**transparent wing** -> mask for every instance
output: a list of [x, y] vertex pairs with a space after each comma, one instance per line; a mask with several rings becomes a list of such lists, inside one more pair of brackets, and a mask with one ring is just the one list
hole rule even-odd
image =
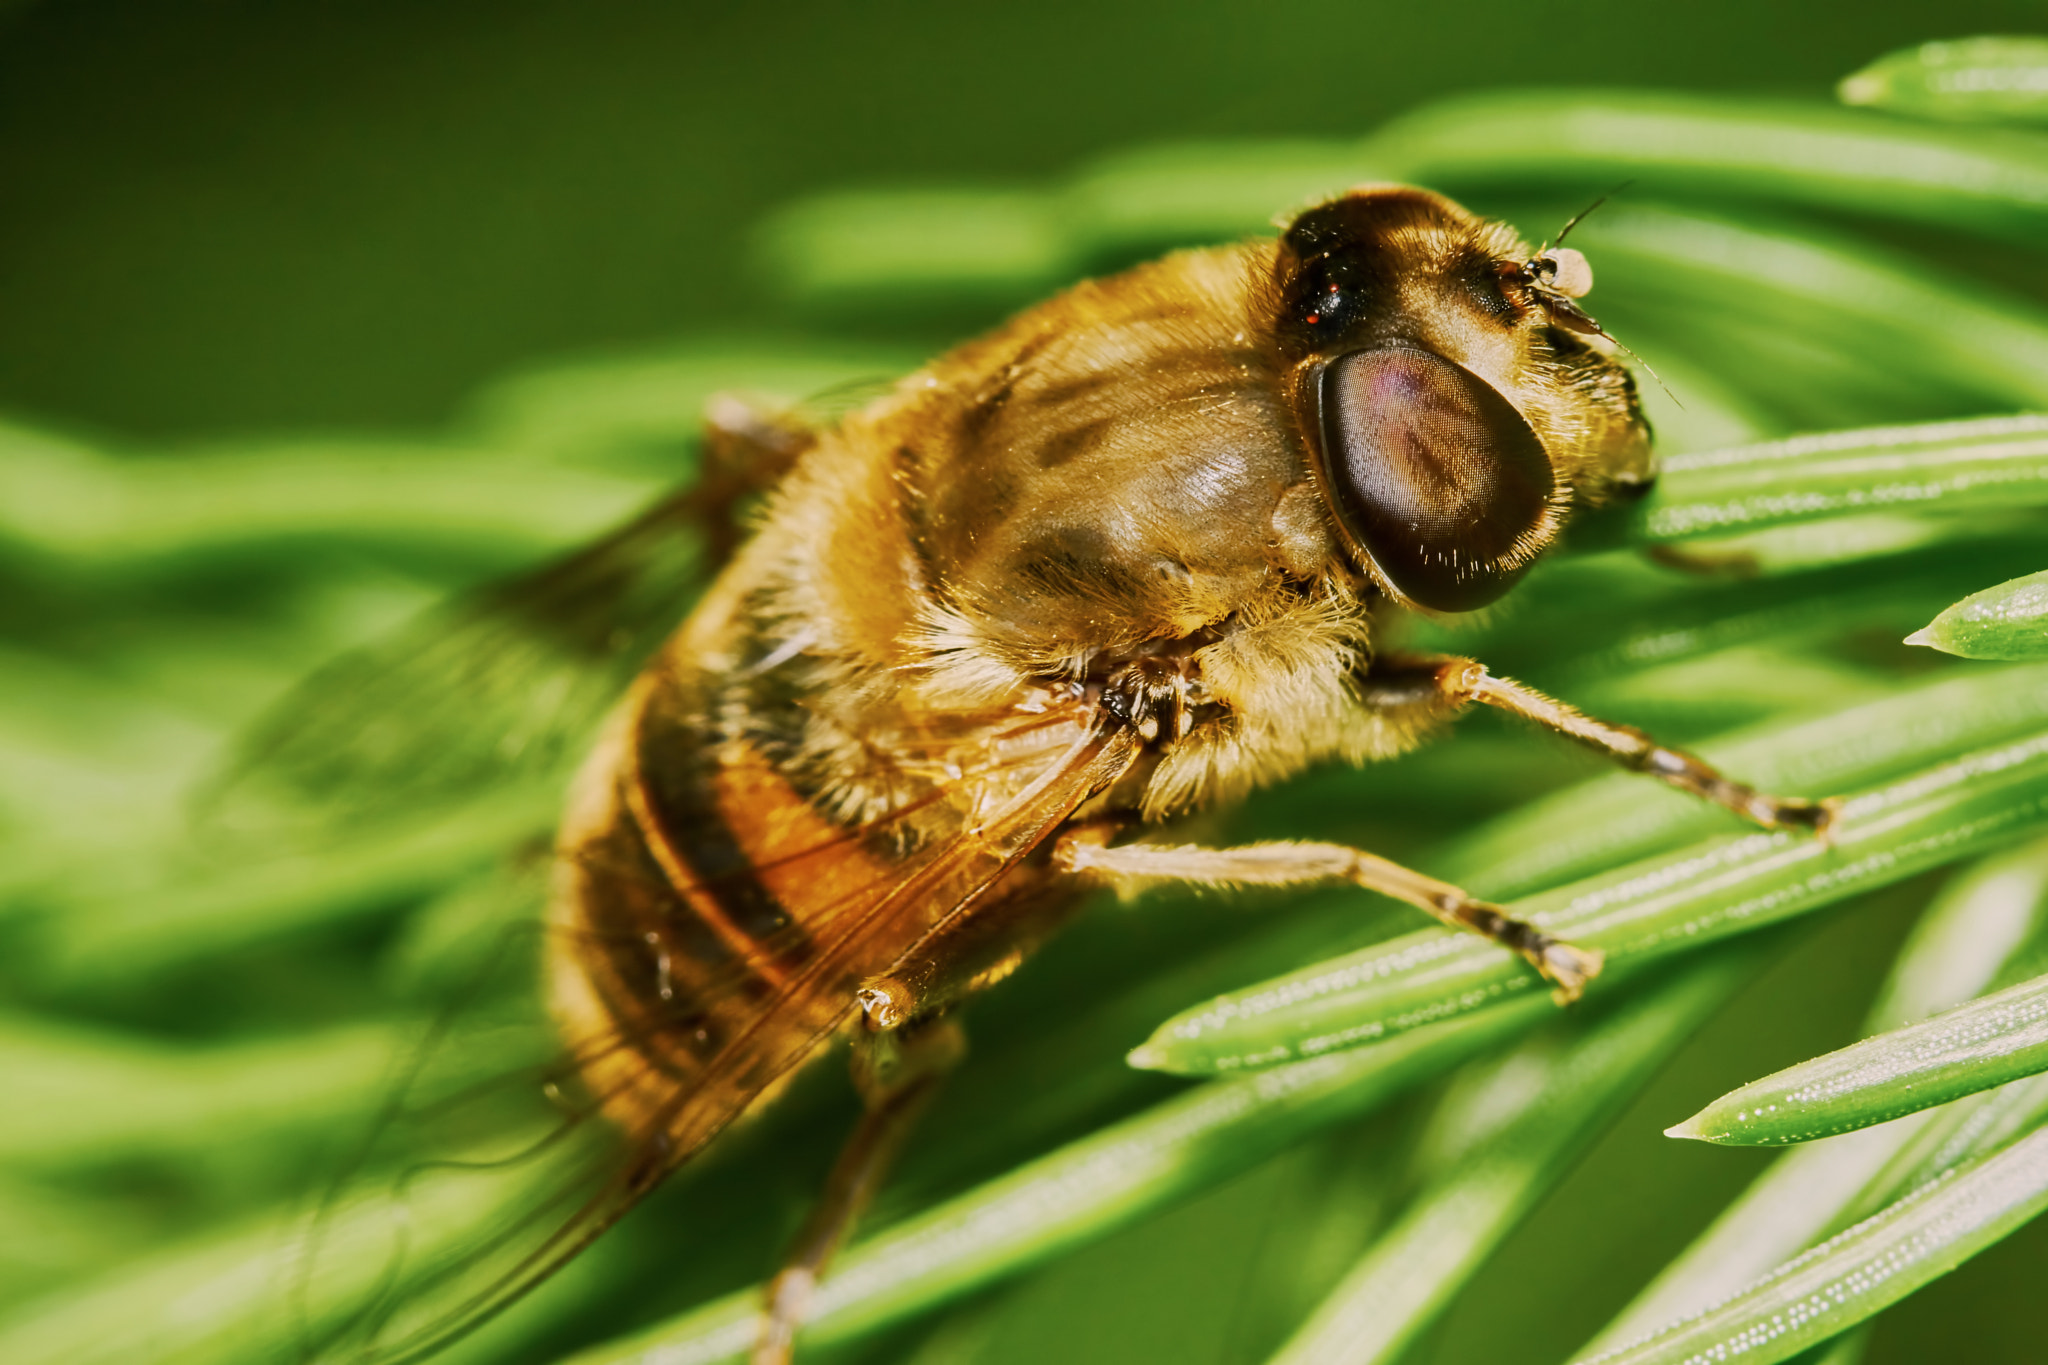
[[343, 655], [308, 677], [244, 735], [221, 777], [199, 795], [202, 828], [300, 836], [356, 830], [464, 801], [521, 779], [554, 775], [576, 756], [597, 721], [731, 555], [742, 536], [739, 513], [748, 498], [775, 484], [817, 440], [819, 429], [808, 409], [774, 412], [725, 396], [709, 405], [699, 477], [606, 536], [552, 564], [452, 600], [370, 646]]
[[[991, 755], [956, 780], [972, 784], [1003, 774], [1017, 795], [972, 829], [898, 860], [880, 875], [849, 883], [835, 880], [848, 867], [869, 865], [878, 838], [928, 804], [928, 796], [794, 855], [806, 871], [846, 887], [830, 905], [787, 931], [816, 945], [800, 973], [763, 998], [748, 962], [733, 962], [722, 975], [694, 973], [687, 1000], [648, 990], [601, 1030], [563, 1041], [545, 1006], [545, 977], [583, 954], [645, 952], [641, 942], [608, 942], [533, 920], [494, 933], [486, 963], [402, 1074], [368, 1138], [312, 1219], [298, 1256], [291, 1301], [308, 1361], [378, 1365], [423, 1359], [511, 1304], [573, 1257], [853, 1016], [853, 986], [879, 947], [909, 949], [939, 920], [969, 911], [981, 894], [1088, 798], [1128, 768], [1139, 746], [1122, 726], [1098, 725], [1077, 742], [1035, 747], [1027, 733], [1049, 722], [1038, 716], [1013, 725], [1027, 741]], [[750, 1023], [694, 1070], [656, 1073], [642, 1064], [649, 1035], [686, 1028], [719, 1000], [749, 1000]], [[756, 960], [776, 960], [786, 945], [769, 938]], [[593, 1090], [591, 1076], [605, 1077], [614, 1094]]]
[[374, 1127], [314, 1215], [296, 1252], [289, 1296], [304, 1359], [329, 1362], [416, 1359], [464, 1328], [464, 1290], [505, 1235], [539, 1247], [532, 1226], [602, 1228], [629, 1202], [612, 1189], [618, 1174], [631, 1169], [634, 1135], [586, 1120], [588, 1101], [562, 1085], [572, 1079], [546, 1019], [535, 981], [545, 944], [527, 925], [500, 933], [491, 946], [489, 968], [435, 1026], [397, 1082]]
[[707, 568], [694, 491], [668, 497], [610, 536], [551, 565], [436, 607], [384, 639], [339, 657], [304, 680], [244, 735], [222, 778], [199, 798], [206, 825], [231, 831], [360, 826], [454, 802], [511, 780], [553, 773], [569, 760], [604, 710], [693, 602]]
[[[614, 1057], [639, 1057], [634, 1030], [657, 1031], [740, 990], [752, 979], [739, 966], [702, 984], [685, 1007], [651, 1000], [633, 1025], [567, 1038], [547, 1007], [547, 974], [585, 954], [623, 947], [544, 922], [537, 883], [529, 887], [516, 922], [492, 929], [457, 955], [468, 976], [402, 1070], [367, 1133], [335, 1176], [293, 1249], [288, 1305], [301, 1359], [321, 1365], [389, 1365], [428, 1358], [509, 1306], [588, 1246], [703, 1143], [678, 1144], [672, 1121], [696, 1096], [703, 1077], [671, 1076], [665, 1101], [622, 1120], [588, 1079]], [[619, 1081], [643, 1094], [649, 1077]]]

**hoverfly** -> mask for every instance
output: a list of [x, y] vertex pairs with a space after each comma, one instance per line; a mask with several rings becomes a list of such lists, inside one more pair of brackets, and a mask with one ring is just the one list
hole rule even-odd
[[[1415, 657], [1381, 647], [1398, 616], [1470, 614], [1501, 597], [1558, 536], [1574, 509], [1642, 492], [1651, 478], [1649, 429], [1611, 341], [1581, 306], [1592, 272], [1578, 251], [1528, 248], [1513, 232], [1422, 189], [1369, 186], [1306, 210], [1277, 239], [1181, 253], [1068, 291], [934, 362], [829, 427], [720, 408], [711, 429], [724, 473], [497, 600], [476, 619], [520, 613], [570, 654], [632, 670], [572, 785], [555, 847], [544, 980], [568, 1052], [535, 1085], [558, 1121], [499, 1148], [473, 1128], [468, 1167], [507, 1176], [511, 1216], [475, 1244], [435, 1240], [432, 1218], [461, 1219], [405, 1184], [391, 1271], [329, 1290], [356, 1305], [318, 1320], [319, 1358], [387, 1362], [423, 1358], [530, 1289], [838, 1039], [848, 1039], [865, 1113], [765, 1302], [757, 1361], [786, 1361], [809, 1294], [916, 1114], [962, 1049], [952, 1006], [1005, 975], [1102, 883], [1351, 884], [1402, 900], [1521, 956], [1569, 1003], [1600, 970], [1601, 959], [1440, 881], [1355, 848], [1296, 841], [1210, 849], [1159, 840], [1149, 828], [1331, 760], [1360, 764], [1406, 751], [1472, 704], [1507, 710], [1764, 825], [1825, 829], [1831, 805], [1762, 795], [1633, 729], [1594, 720], [1465, 658]], [[407, 645], [453, 683], [444, 697], [416, 699], [360, 662], [336, 675], [351, 701], [261, 737], [256, 758], [313, 788], [370, 774], [420, 783], [450, 764], [433, 746], [439, 717], [507, 703], [525, 718], [482, 766], [570, 733], [589, 689], [520, 671], [516, 635], [498, 624]], [[729, 558], [687, 619], [641, 570], [693, 534]], [[732, 544], [729, 509], [751, 488], [768, 498], [751, 537]]]

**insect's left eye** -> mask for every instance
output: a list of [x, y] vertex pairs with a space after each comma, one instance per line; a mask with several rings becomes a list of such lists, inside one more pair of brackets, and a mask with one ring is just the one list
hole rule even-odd
[[1555, 482], [1550, 461], [1535, 431], [1507, 399], [1480, 377], [1447, 359], [1419, 349], [1389, 348], [1354, 352], [1333, 360], [1323, 372], [1319, 397], [1327, 495], [1340, 524], [1395, 589], [1421, 607], [1448, 612], [1471, 611], [1501, 596], [1533, 559], [1532, 535], [1543, 525]]

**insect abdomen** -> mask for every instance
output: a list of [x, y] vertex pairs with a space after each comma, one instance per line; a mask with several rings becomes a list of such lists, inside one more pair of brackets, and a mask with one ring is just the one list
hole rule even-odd
[[708, 1139], [816, 1052], [853, 1014], [859, 980], [887, 968], [897, 944], [819, 962], [819, 932], [830, 933], [865, 889], [889, 882], [890, 864], [814, 808], [773, 765], [741, 741], [720, 742], [705, 721], [708, 680], [658, 665], [641, 678], [616, 722], [580, 776], [562, 832], [552, 990], [585, 1079], [606, 1114], [634, 1134], [666, 1133], [677, 1161]]

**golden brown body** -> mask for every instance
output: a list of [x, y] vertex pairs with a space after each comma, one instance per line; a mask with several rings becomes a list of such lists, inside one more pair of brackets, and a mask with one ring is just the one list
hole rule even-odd
[[1218, 850], [1131, 841], [1137, 827], [1238, 797], [1320, 761], [1388, 757], [1472, 702], [1514, 711], [1765, 823], [1823, 824], [1825, 809], [1761, 796], [1634, 731], [1593, 721], [1463, 659], [1405, 659], [1375, 648], [1401, 612], [1467, 612], [1505, 593], [1577, 506], [1647, 479], [1648, 430], [1601, 330], [1575, 304], [1591, 276], [1577, 252], [1533, 253], [1510, 232], [1419, 190], [1360, 190], [1299, 216], [1280, 241], [1183, 254], [1065, 293], [899, 382], [887, 396], [821, 433], [765, 425], [755, 453], [766, 467], [789, 462], [752, 537], [633, 684], [577, 778], [558, 843], [548, 980], [589, 1103], [625, 1136], [623, 1172], [587, 1193], [571, 1181], [518, 1224], [530, 1239], [474, 1266], [474, 1295], [379, 1359], [411, 1358], [522, 1292], [840, 1035], [850, 1031], [868, 1115], [772, 1293], [758, 1359], [785, 1360], [808, 1291], [936, 1077], [958, 1053], [949, 1006], [1009, 971], [1100, 880], [1275, 884], [1338, 879], [1395, 896], [1516, 950], [1572, 999], [1601, 962], [1452, 887], [1355, 849], [1286, 843]]
[[[1051, 836], [1076, 819], [1101, 827], [1208, 805], [1332, 757], [1355, 763], [1400, 751], [1448, 707], [1378, 705], [1361, 682], [1383, 598], [1333, 528], [1291, 388], [1298, 363], [1276, 335], [1273, 243], [1178, 255], [1070, 292], [942, 359], [820, 437], [775, 494], [760, 529], [645, 675], [576, 786], [557, 914], [605, 947], [557, 968], [559, 999], [575, 1030], [621, 1029], [631, 1055], [612, 1054], [599, 1087], [630, 1122], [659, 1106], [680, 1150], [695, 1148], [858, 1014], [857, 991], [918, 955], [917, 1009], [933, 1009], [1030, 939], [1081, 886], [1049, 865]], [[1639, 466], [1641, 446], [1624, 385], [1610, 385], [1603, 408], [1530, 363], [1531, 335], [1500, 330], [1430, 272], [1447, 253], [1433, 224], [1403, 262], [1416, 343], [1456, 357], [1512, 397], [1560, 455], [1561, 484], [1599, 485], [1615, 452]], [[1177, 733], [1118, 743], [1109, 760], [1084, 750], [1100, 729], [1103, 687], [1131, 662], [1151, 662], [1185, 703]], [[1421, 201], [1467, 240], [1521, 250], [1440, 200]]]
[[[1250, 270], [1234, 251], [1186, 257], [1152, 268], [1147, 289], [1093, 287], [903, 382], [892, 396], [823, 436], [779, 493], [764, 526], [644, 676], [580, 780], [565, 834], [560, 916], [610, 947], [559, 968], [564, 1010], [583, 1027], [620, 1026], [636, 1040], [634, 1057], [617, 1059], [621, 1105], [662, 1104], [679, 1080], [692, 1092], [670, 1127], [695, 1146], [858, 1012], [856, 994], [973, 901], [973, 917], [1052, 919], [1076, 888], [1045, 859], [1049, 833], [1072, 816], [1106, 772], [1080, 755], [1094, 728], [1088, 677], [1097, 658], [1193, 631], [1251, 596], [1275, 597], [1283, 575], [1263, 552], [1284, 495], [1307, 477], [1299, 451], [1276, 439], [1270, 387], [1248, 373], [1258, 358], [1232, 340]], [[1241, 516], [1161, 528], [1175, 559], [1146, 565], [1140, 552], [1083, 566], [1068, 550], [1193, 483]], [[958, 932], [933, 958], [938, 990], [991, 969], [1018, 944], [989, 950]], [[1295, 645], [1342, 657], [1356, 644], [1328, 613], [1313, 614]], [[1116, 486], [1132, 452], [1177, 448], [1150, 486]], [[1284, 554], [1328, 555], [1312, 525], [1284, 536]], [[1016, 516], [1024, 484], [1054, 515]], [[934, 883], [914, 897], [891, 891], [920, 871]], [[1092, 570], [1095, 581], [1057, 577], [1069, 565]]]

